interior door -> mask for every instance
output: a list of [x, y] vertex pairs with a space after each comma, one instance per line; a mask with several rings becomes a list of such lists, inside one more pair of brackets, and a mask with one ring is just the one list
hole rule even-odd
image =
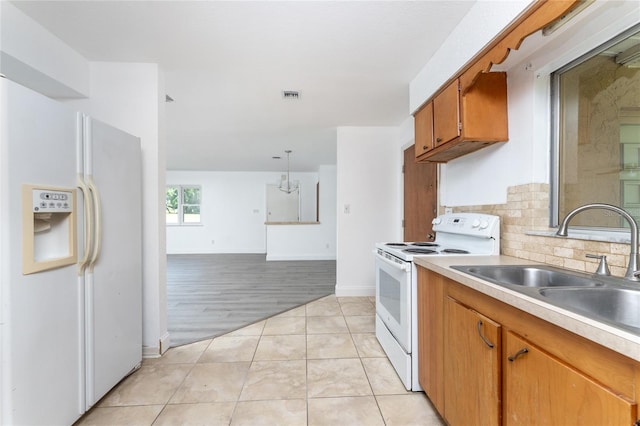
[[433, 163], [417, 163], [415, 160], [415, 146], [413, 145], [404, 151], [404, 241], [425, 241], [429, 239], [429, 235], [433, 232], [431, 223], [437, 214], [437, 164]]

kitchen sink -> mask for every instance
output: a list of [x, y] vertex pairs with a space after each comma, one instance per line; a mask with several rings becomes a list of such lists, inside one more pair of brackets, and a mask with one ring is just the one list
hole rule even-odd
[[557, 305], [576, 312], [601, 319], [605, 322], [621, 325], [635, 329], [636, 333], [640, 331], [640, 289], [618, 288], [552, 288], [540, 289], [540, 294]]
[[450, 267], [456, 270], [510, 289], [531, 297], [576, 313], [640, 335], [640, 286], [617, 277], [593, 275], [546, 265], [466, 265]]
[[484, 265], [479, 266], [450, 266], [452, 268], [479, 278], [501, 285], [519, 286], [528, 287], [564, 287], [568, 286], [591, 287], [602, 286], [601, 282], [591, 276], [567, 271], [549, 266], [541, 265], [502, 265], [498, 266]]

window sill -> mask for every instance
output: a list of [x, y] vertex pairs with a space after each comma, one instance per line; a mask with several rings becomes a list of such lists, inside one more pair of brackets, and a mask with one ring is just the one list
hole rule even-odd
[[547, 231], [529, 231], [525, 232], [526, 235], [550, 237], [555, 238], [593, 241], [626, 244], [630, 244], [630, 231], [612, 231], [602, 230], [578, 229], [570, 227], [568, 231], [568, 237], [556, 236], [557, 229], [550, 229]]

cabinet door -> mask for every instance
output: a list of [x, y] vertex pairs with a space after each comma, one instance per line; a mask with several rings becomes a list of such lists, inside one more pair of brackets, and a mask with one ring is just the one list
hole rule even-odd
[[458, 79], [452, 83], [442, 92], [433, 99], [433, 122], [434, 144], [435, 147], [439, 146], [460, 136], [460, 110], [459, 87]]
[[430, 101], [414, 115], [415, 139], [415, 157], [417, 158], [433, 148], [433, 105]]
[[500, 425], [500, 352], [501, 348], [500, 325], [449, 297], [446, 302], [444, 375], [445, 379], [445, 417], [451, 426], [471, 424]]
[[443, 321], [444, 317], [443, 292], [443, 277], [424, 268], [418, 266], [418, 325], [419, 383], [438, 411], [443, 415], [444, 405], [443, 350], [444, 336]]
[[570, 424], [583, 425], [632, 425], [637, 419], [637, 405], [610, 390], [512, 332], [508, 332], [505, 339], [504, 382], [504, 419], [506, 425], [566, 425]]

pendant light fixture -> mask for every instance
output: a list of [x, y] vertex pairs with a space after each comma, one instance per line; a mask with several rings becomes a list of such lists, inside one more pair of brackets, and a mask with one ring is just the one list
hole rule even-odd
[[290, 156], [291, 150], [284, 150], [287, 155], [287, 170], [286, 179], [281, 179], [279, 187], [280, 190], [289, 194], [290, 194], [298, 190], [299, 188], [298, 182], [292, 182], [290, 179]]

